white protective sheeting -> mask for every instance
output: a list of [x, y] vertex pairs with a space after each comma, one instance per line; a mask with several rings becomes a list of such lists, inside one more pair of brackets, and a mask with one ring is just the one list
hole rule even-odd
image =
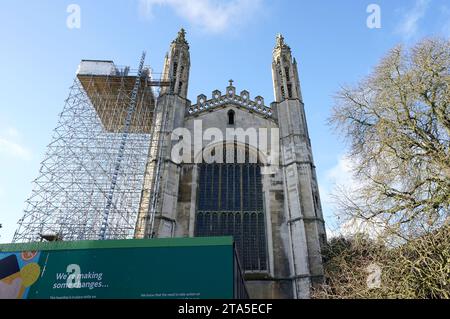
[[82, 60], [78, 67], [77, 74], [84, 75], [115, 75], [117, 71], [113, 61], [107, 61], [87, 60]]

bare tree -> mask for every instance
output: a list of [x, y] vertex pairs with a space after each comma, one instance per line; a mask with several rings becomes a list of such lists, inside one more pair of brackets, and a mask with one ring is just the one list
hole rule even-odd
[[[363, 234], [357, 234], [348, 238], [332, 238], [324, 250], [325, 284], [314, 288], [313, 298], [353, 299], [358, 298], [383, 298], [450, 299], [450, 226], [444, 226], [437, 230], [417, 238], [397, 247], [387, 248], [383, 241], [370, 239]], [[379, 269], [378, 285], [370, 285], [371, 275], [375, 274], [372, 268]]]
[[349, 216], [381, 225], [392, 234], [396, 234], [407, 240], [433, 231], [450, 222], [450, 187], [450, 40], [436, 38], [424, 40], [409, 49], [399, 46], [393, 48], [368, 77], [355, 86], [342, 88], [336, 98], [336, 103], [329, 123], [340, 131], [350, 146], [349, 157], [355, 164], [354, 175], [362, 183], [357, 190], [350, 193], [341, 191], [338, 195], [340, 211]]

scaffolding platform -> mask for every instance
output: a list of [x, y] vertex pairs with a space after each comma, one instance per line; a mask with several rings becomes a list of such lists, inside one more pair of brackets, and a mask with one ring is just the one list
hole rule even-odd
[[[77, 77], [92, 105], [95, 109], [105, 130], [109, 132], [117, 133], [122, 131], [124, 127], [131, 94], [136, 80], [137, 72], [127, 67], [121, 68], [116, 66], [113, 61], [97, 60], [82, 60], [77, 71]], [[129, 133], [150, 133], [152, 118], [155, 106], [155, 96], [152, 88], [162, 81], [153, 81], [150, 68], [145, 68], [142, 73], [135, 111], [133, 114], [129, 129]]]
[[157, 93], [155, 83], [161, 83], [152, 79], [150, 68], [143, 67], [144, 54], [137, 70], [132, 70], [128, 67], [121, 68], [116, 66], [113, 61], [82, 60], [61, 113], [51, 141], [47, 148], [38, 177], [34, 180], [32, 193], [27, 200], [23, 216], [19, 221], [19, 226], [13, 238], [13, 242], [34, 242], [44, 240], [59, 240], [70, 241], [99, 239], [100, 235], [105, 239], [126, 239], [133, 238], [141, 199], [145, 171], [151, 139], [151, 128]]

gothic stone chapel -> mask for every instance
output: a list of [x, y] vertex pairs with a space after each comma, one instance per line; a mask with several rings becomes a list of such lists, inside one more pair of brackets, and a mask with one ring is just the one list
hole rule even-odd
[[[210, 99], [201, 94], [194, 105], [187, 99], [190, 65], [189, 46], [185, 38], [185, 33], [182, 29], [171, 45], [164, 64], [164, 75], [171, 80], [171, 86], [162, 88], [155, 111], [152, 138], [159, 143], [151, 143], [137, 225], [135, 233], [136, 238], [154, 237], [233, 236], [242, 267], [245, 272], [246, 284], [251, 298], [309, 298], [310, 286], [321, 281], [323, 277], [321, 247], [326, 241], [326, 236], [315, 169], [298, 74], [297, 63], [283, 37], [279, 34], [273, 52], [272, 71], [275, 100], [270, 107], [265, 106], [263, 97], [258, 96], [252, 100], [249, 92], [244, 90], [238, 94], [231, 80], [224, 94], [217, 90], [213, 91]], [[234, 138], [229, 139], [225, 131], [230, 128], [241, 129], [277, 129], [276, 139], [279, 150], [264, 151]], [[190, 162], [176, 162], [171, 157], [172, 149], [179, 141], [173, 140], [171, 133], [178, 128], [188, 129], [192, 134], [192, 155], [194, 160]], [[224, 139], [211, 150], [210, 141], [202, 140], [203, 133], [210, 128], [216, 128], [222, 132]], [[268, 157], [278, 156], [277, 170], [267, 171]], [[156, 202], [151, 229], [147, 212]], [[202, 153], [214, 157], [214, 161], [201, 161]], [[235, 159], [243, 155], [244, 161], [230, 162], [228, 157]], [[162, 165], [156, 166], [156, 157], [163, 158]], [[201, 123], [200, 138], [195, 129]], [[154, 180], [154, 176], [160, 176], [159, 180]]]

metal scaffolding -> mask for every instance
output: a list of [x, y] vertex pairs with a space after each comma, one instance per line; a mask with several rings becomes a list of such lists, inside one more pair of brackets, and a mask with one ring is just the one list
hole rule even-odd
[[153, 87], [167, 84], [153, 79], [149, 68], [140, 68], [137, 72], [127, 68], [118, 68], [110, 61], [97, 61], [83, 60], [73, 84], [53, 135], [52, 141], [48, 146], [38, 177], [35, 181], [31, 196], [27, 199], [24, 215], [19, 221], [19, 226], [13, 238], [13, 242], [27, 242], [45, 239], [54, 240], [124, 239], [133, 237], [142, 191], [145, 169], [151, 138], [151, 127], [155, 104], [155, 95]]

